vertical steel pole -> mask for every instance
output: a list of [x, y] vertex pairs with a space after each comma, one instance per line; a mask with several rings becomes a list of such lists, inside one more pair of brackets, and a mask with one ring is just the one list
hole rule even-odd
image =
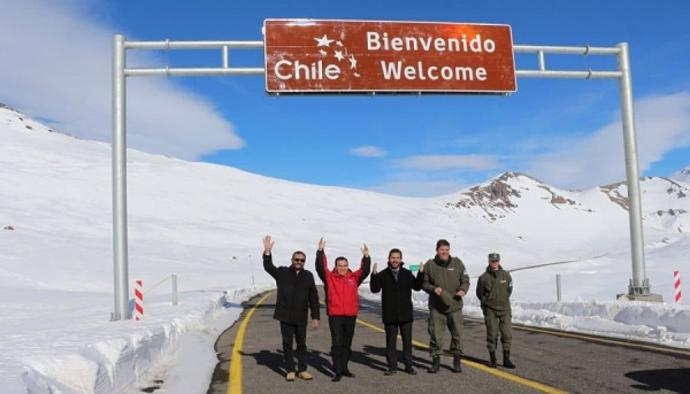
[[126, 79], [124, 71], [126, 62], [125, 36], [116, 34], [113, 39], [113, 104], [112, 162], [113, 218], [114, 308], [112, 320], [131, 319], [129, 304], [128, 271], [127, 217], [126, 180]]
[[228, 68], [229, 66], [229, 49], [227, 45], [222, 47], [222, 64], [223, 68]]
[[646, 277], [643, 233], [639, 175], [635, 125], [631, 76], [628, 48], [628, 43], [620, 43], [616, 46], [620, 49], [618, 56], [618, 65], [621, 72], [620, 85], [621, 110], [625, 153], [629, 208], [629, 218], [631, 241], [632, 271], [633, 276], [629, 286], [629, 295], [646, 295], [650, 293], [649, 281]]
[[557, 298], [557, 302], [561, 302], [562, 300], [561, 280], [561, 276], [560, 274], [556, 274], [556, 286]]
[[176, 273], [171, 275], [172, 293], [172, 305], [174, 306], [178, 305], [178, 286], [177, 277]]

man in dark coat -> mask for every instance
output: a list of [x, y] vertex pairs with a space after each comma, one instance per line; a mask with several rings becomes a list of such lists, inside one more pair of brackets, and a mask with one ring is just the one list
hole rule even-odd
[[500, 263], [500, 254], [491, 252], [488, 257], [489, 263], [485, 272], [479, 278], [476, 290], [476, 295], [480, 302], [485, 319], [487, 335], [487, 347], [490, 357], [490, 367], [497, 367], [496, 352], [499, 331], [501, 338], [503, 353], [503, 365], [507, 368], [515, 368], [515, 364], [510, 360], [510, 351], [512, 339], [512, 331], [510, 298], [513, 288], [512, 278], [509, 272], [505, 271]]
[[[306, 254], [300, 251], [293, 252], [291, 265], [278, 267], [273, 264], [271, 251], [274, 244], [269, 235], [263, 239], [264, 250], [263, 257], [264, 268], [276, 281], [278, 291], [274, 315], [274, 319], [279, 320], [280, 324], [285, 365], [287, 371], [286, 380], [294, 381], [297, 375], [304, 380], [312, 380], [312, 376], [307, 370], [307, 358], [306, 337], [307, 315], [308, 309], [311, 309], [312, 328], [318, 328], [320, 315], [318, 295], [312, 273], [304, 269]], [[298, 368], [296, 373], [293, 352], [293, 340], [297, 343], [296, 353], [298, 361]]]
[[423, 276], [423, 266], [415, 278], [410, 270], [403, 267], [402, 252], [398, 249], [393, 249], [389, 252], [388, 261], [388, 267], [378, 274], [374, 263], [370, 284], [370, 290], [374, 293], [382, 292], [382, 319], [384, 324], [386, 337], [386, 356], [388, 364], [388, 369], [384, 374], [388, 376], [397, 373], [397, 351], [396, 347], [398, 331], [402, 337], [403, 349], [403, 360], [405, 364], [405, 372], [412, 375], [416, 374], [412, 364], [412, 325], [414, 320], [412, 298], [412, 290], [418, 291], [422, 288]]

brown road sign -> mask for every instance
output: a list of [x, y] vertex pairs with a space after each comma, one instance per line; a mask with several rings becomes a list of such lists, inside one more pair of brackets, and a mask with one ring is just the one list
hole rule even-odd
[[509, 25], [414, 22], [329, 20], [287, 19], [266, 19], [264, 25], [266, 91], [270, 93], [362, 93], [373, 92], [396, 93], [490, 93], [503, 94], [516, 92], [515, 71], [511, 29]]

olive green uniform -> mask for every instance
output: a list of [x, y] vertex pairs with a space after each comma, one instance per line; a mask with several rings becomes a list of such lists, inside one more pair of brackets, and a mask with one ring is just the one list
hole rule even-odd
[[480, 301], [485, 320], [487, 335], [487, 347], [490, 352], [496, 352], [499, 331], [500, 333], [503, 352], [510, 351], [512, 337], [511, 308], [509, 298], [512, 292], [513, 287], [512, 278], [509, 272], [505, 271], [499, 266], [498, 271], [492, 271], [489, 266], [484, 274], [481, 275], [478, 281], [476, 291], [477, 297]]
[[[463, 303], [462, 297], [455, 295], [460, 290], [464, 290], [466, 294], [470, 285], [469, 278], [464, 265], [460, 259], [453, 257], [444, 262], [437, 257], [426, 262], [424, 266], [424, 277], [423, 288], [429, 295], [428, 304], [430, 311], [428, 326], [430, 338], [430, 351], [432, 356], [440, 356], [443, 351], [443, 336], [446, 326], [451, 334], [450, 352], [455, 356], [461, 356], [463, 352], [462, 343], [463, 321], [462, 311]], [[441, 287], [443, 291], [440, 297], [434, 293], [435, 287]]]

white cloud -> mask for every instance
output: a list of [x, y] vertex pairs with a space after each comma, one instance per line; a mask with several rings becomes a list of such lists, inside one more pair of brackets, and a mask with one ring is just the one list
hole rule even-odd
[[[111, 79], [112, 37], [117, 30], [97, 22], [84, 8], [84, 3], [66, 1], [4, 0], [0, 17], [0, 100], [32, 116], [44, 119], [54, 128], [81, 137], [109, 141], [111, 132]], [[151, 152], [166, 154], [186, 159], [194, 159], [217, 150], [241, 148], [245, 143], [211, 103], [170, 80], [149, 77], [128, 79], [128, 146]], [[128, 51], [128, 65], [148, 65], [157, 64], [155, 56]]]
[[429, 171], [444, 170], [479, 170], [494, 169], [500, 167], [500, 164], [494, 156], [484, 155], [477, 155], [471, 154], [469, 155], [422, 155], [412, 156], [395, 161], [396, 165], [403, 168]]
[[[526, 166], [525, 172], [549, 183], [563, 187], [584, 188], [625, 180], [625, 166], [622, 128], [620, 120], [606, 125], [587, 137], [567, 147], [534, 157]], [[674, 149], [690, 146], [690, 93], [683, 92], [662, 96], [651, 96], [635, 102], [638, 155], [640, 172], [646, 170], [654, 162], [662, 159], [664, 154]]]
[[380, 157], [387, 156], [388, 152], [381, 148], [376, 146], [368, 145], [364, 145], [366, 146], [361, 146], [350, 149], [349, 153], [354, 156], [369, 157]]

